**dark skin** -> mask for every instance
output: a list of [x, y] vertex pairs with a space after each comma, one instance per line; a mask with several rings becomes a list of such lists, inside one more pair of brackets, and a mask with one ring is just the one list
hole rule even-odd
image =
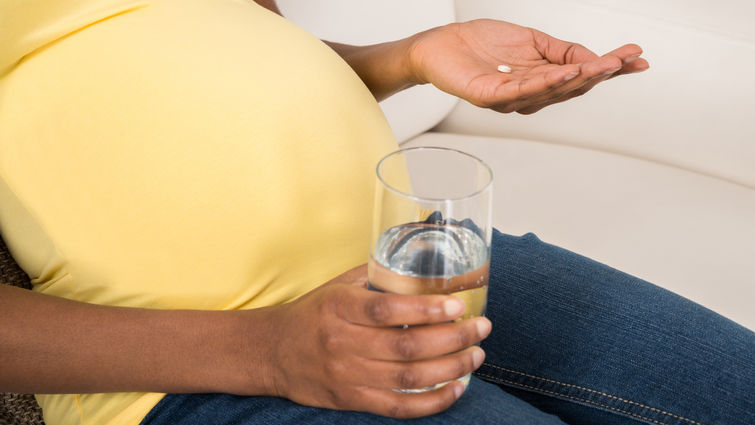
[[[462, 377], [480, 366], [485, 354], [475, 345], [488, 335], [491, 328], [488, 319], [478, 318], [451, 323], [463, 314], [464, 304], [452, 296], [402, 296], [366, 290], [366, 266], [360, 266], [339, 276], [293, 302], [283, 305], [240, 311], [153, 310], [92, 305], [44, 295], [4, 285], [0, 286], [0, 311], [5, 312], [0, 331], [0, 352], [5, 366], [0, 374], [0, 388], [6, 391], [46, 393], [78, 393], [124, 391], [170, 392], [174, 393], [219, 392], [247, 395], [268, 395], [284, 397], [305, 405], [337, 409], [367, 411], [382, 415], [403, 418], [429, 415], [448, 408], [461, 394], [462, 386], [456, 382], [438, 390], [419, 394], [400, 394], [392, 388], [419, 387]], [[406, 330], [396, 327], [400, 324], [425, 324]]]
[[[337, 409], [365, 411], [398, 418], [426, 416], [447, 409], [462, 394], [462, 385], [456, 381], [436, 390], [415, 394], [396, 393], [393, 388], [415, 388], [452, 380], [474, 371], [484, 360], [484, 352], [476, 345], [490, 333], [491, 322], [481, 317], [454, 322], [463, 315], [464, 304], [454, 297], [439, 295], [407, 296], [367, 291], [365, 265], [342, 274], [291, 303], [244, 311], [149, 310], [85, 304], [0, 285], [0, 356], [5, 364], [0, 373], [0, 391], [46, 393], [76, 393], [130, 391], [187, 393], [204, 392], [281, 396], [305, 405]], [[398, 41], [360, 47], [328, 42], [351, 66], [379, 100], [412, 85], [430, 83], [473, 104], [503, 112], [531, 113], [582, 94], [611, 77], [639, 72], [649, 68], [638, 45], [626, 44], [601, 57], [580, 45], [559, 40], [536, 30], [500, 21], [481, 20], [438, 27]], [[258, 0], [259, 4], [280, 14], [274, 0]], [[501, 63], [512, 67], [512, 73], [501, 73], [496, 69]], [[407, 329], [396, 328], [402, 324], [421, 325]]]
[[[428, 83], [479, 106], [502, 112], [534, 113], [543, 108], [584, 94], [601, 82], [617, 76], [641, 72], [649, 68], [648, 62], [641, 57], [642, 49], [635, 44], [626, 44], [600, 56], [580, 44], [563, 41], [537, 30], [501, 21], [483, 20], [455, 23], [431, 29], [404, 39], [370, 46], [355, 46], [326, 42], [352, 66], [372, 92], [376, 99], [381, 100], [396, 92], [414, 85]], [[280, 14], [274, 0], [257, 0], [260, 5]], [[500, 73], [497, 68], [503, 63], [512, 69], [512, 73]]]

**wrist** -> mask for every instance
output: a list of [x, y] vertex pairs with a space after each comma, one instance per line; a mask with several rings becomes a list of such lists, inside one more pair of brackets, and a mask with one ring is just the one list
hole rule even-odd
[[454, 23], [432, 28], [418, 33], [401, 41], [407, 42], [404, 64], [408, 78], [413, 85], [419, 85], [431, 83], [427, 75], [429, 70], [427, 69], [428, 55], [437, 55], [443, 52], [438, 52], [428, 51], [426, 40], [431, 39], [438, 32], [446, 31], [456, 24]]
[[160, 321], [158, 334], [164, 335], [148, 350], [152, 352], [150, 369], [156, 382], [147, 388], [151, 391], [193, 393], [227, 393], [241, 395], [272, 395], [268, 385], [265, 349], [269, 346], [262, 338], [266, 324], [264, 316], [256, 310], [232, 311], [219, 311], [179, 310], [175, 311], [158, 311]]
[[419, 85], [426, 84], [430, 81], [426, 77], [423, 71], [423, 63], [421, 51], [422, 45], [422, 40], [426, 37], [429, 32], [436, 30], [436, 27], [413, 35], [403, 40], [406, 43], [403, 64], [408, 81], [410, 81], [412, 85]]
[[213, 358], [208, 360], [213, 364], [212, 376], [207, 376], [208, 382], [215, 384], [208, 391], [245, 395], [275, 395], [274, 366], [271, 362], [271, 344], [276, 342], [270, 336], [273, 332], [271, 327], [270, 308], [225, 312], [219, 312], [222, 316], [215, 321], [214, 327], [207, 339], [217, 348], [213, 352]]
[[394, 61], [397, 67], [396, 74], [401, 81], [403, 81], [404, 89], [414, 86], [428, 83], [421, 68], [421, 62], [417, 60], [417, 48], [421, 45], [421, 41], [424, 36], [425, 32], [421, 32], [401, 40], [397, 40], [394, 50], [396, 59]]
[[400, 91], [415, 85], [425, 83], [418, 80], [412, 61], [412, 49], [417, 35], [403, 39], [366, 46], [353, 46], [330, 42], [325, 42], [331, 47], [347, 62], [365, 84], [376, 99], [380, 101]]

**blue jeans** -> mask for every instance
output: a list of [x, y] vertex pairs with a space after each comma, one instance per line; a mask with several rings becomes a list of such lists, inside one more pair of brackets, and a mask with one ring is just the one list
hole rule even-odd
[[592, 424], [755, 425], [755, 333], [675, 294], [591, 260], [540, 241], [532, 233], [518, 238], [494, 232], [487, 316], [493, 321], [493, 333], [482, 343], [487, 360], [475, 374], [466, 393], [447, 411], [428, 417], [404, 421], [389, 419], [366, 413], [337, 411], [301, 406], [284, 399], [268, 397], [244, 397], [220, 394], [168, 395], [144, 418], [143, 425], [182, 424], [386, 424], [401, 423], [424, 424]]

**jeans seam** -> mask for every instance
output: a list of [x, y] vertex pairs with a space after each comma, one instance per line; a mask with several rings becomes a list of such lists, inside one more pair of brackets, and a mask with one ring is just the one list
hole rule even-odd
[[[639, 407], [679, 420], [685, 421], [695, 425], [703, 425], [702, 423], [659, 409], [603, 392], [588, 388], [572, 384], [565, 383], [551, 379], [536, 376], [487, 363], [483, 365], [506, 372], [515, 374], [540, 381], [576, 389], [607, 397], [611, 399]], [[666, 425], [666, 423], [657, 421], [651, 418], [645, 417], [634, 413], [609, 406], [590, 400], [570, 395], [563, 394], [503, 379], [494, 376], [478, 373], [477, 375], [505, 383], [530, 389], [558, 396], [572, 399], [591, 404], [626, 414], [661, 425]]]

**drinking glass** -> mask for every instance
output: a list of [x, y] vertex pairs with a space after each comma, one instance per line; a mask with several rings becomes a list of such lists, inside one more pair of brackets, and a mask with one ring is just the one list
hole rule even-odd
[[[459, 320], [484, 315], [487, 299], [491, 237], [492, 193], [492, 171], [483, 161], [469, 154], [457, 150], [437, 147], [417, 147], [398, 150], [384, 157], [377, 165], [377, 180], [368, 267], [369, 288], [373, 290], [399, 294], [450, 294], [464, 301], [466, 305], [465, 313]], [[401, 392], [421, 392], [441, 387], [445, 382], [427, 388], [409, 389], [395, 389]], [[468, 375], [459, 379], [467, 386], [469, 379]]]

